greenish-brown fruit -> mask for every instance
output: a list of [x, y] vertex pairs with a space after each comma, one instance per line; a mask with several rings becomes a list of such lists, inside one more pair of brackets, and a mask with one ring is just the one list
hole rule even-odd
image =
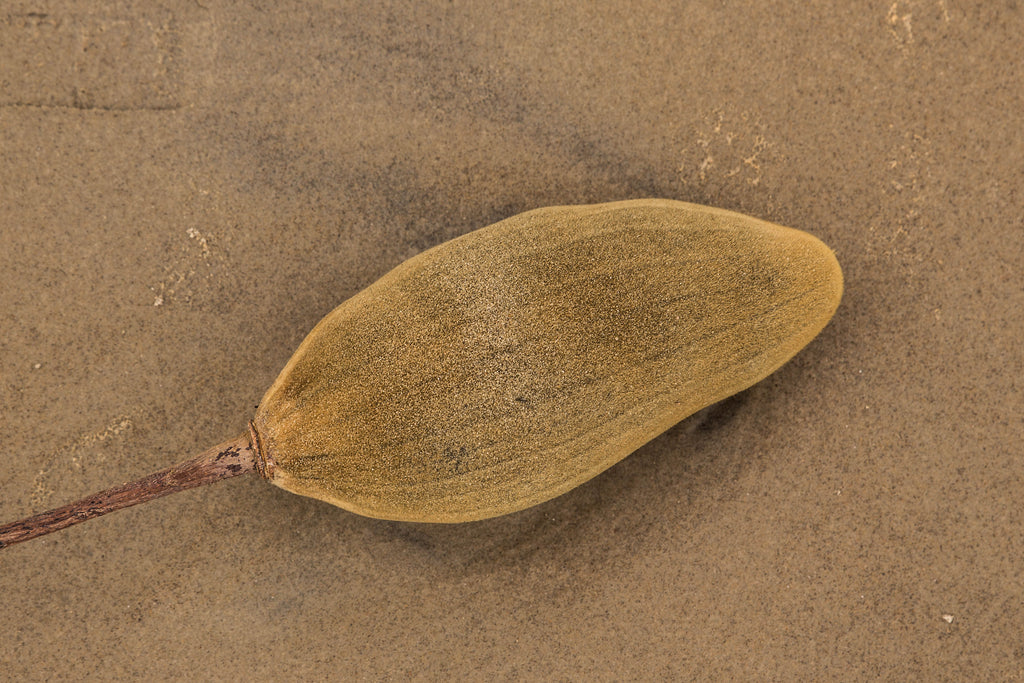
[[0, 549], [127, 507], [255, 470], [282, 488], [373, 517], [420, 522], [463, 522], [509, 513], [544, 501], [587, 481], [691, 413], [746, 388], [773, 372], [816, 336], [836, 311], [842, 292], [842, 274], [833, 253], [813, 236], [735, 213], [668, 200], [638, 200], [587, 206], [545, 208], [518, 215], [433, 248], [407, 261], [327, 315], [306, 338], [263, 399], [247, 433], [213, 447], [181, 463], [46, 512], [0, 526]]
[[842, 292], [842, 272], [831, 250], [812, 235], [731, 212], [670, 200], [635, 200], [588, 206], [551, 207], [527, 212], [449, 241], [408, 260], [331, 312], [308, 335], [262, 400], [252, 424], [257, 467], [274, 485], [372, 517], [421, 522], [464, 522], [508, 513], [548, 500], [592, 478], [685, 417], [754, 384], [776, 370], [816, 336], [836, 311]]

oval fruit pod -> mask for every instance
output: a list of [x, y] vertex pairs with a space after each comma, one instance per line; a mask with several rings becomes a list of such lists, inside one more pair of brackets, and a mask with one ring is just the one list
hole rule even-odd
[[590, 479], [686, 416], [759, 381], [788, 360], [827, 324], [842, 297], [842, 275], [833, 253], [813, 236], [735, 213], [667, 200], [636, 200], [589, 206], [547, 208], [525, 213], [438, 246], [407, 261], [327, 315], [306, 338], [263, 399], [247, 433], [224, 442], [178, 464], [65, 505], [0, 526], [0, 549], [133, 505], [256, 470], [282, 488], [373, 517], [420, 522], [464, 522], [508, 513], [545, 501]]
[[258, 470], [276, 486], [372, 517], [419, 522], [464, 522], [509, 513], [548, 500], [592, 478], [684, 418], [755, 383], [776, 370], [816, 336], [836, 311], [842, 292], [842, 273], [831, 249], [811, 235], [732, 212], [669, 200], [634, 200], [587, 206], [550, 207], [524, 213], [449, 241], [409, 259], [328, 314], [305, 339], [262, 400], [250, 427]]

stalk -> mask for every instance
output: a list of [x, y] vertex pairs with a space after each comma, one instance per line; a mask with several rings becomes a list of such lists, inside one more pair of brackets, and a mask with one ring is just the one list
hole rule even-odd
[[257, 469], [248, 433], [220, 444], [191, 459], [129, 483], [117, 486], [55, 509], [0, 526], [0, 549], [47, 534], [96, 517], [170, 494], [244, 474]]

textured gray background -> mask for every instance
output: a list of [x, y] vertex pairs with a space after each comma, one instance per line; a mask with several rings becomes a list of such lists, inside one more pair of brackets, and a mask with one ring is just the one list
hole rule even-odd
[[832, 325], [789, 365], [756, 387], [679, 425], [600, 477], [560, 499], [505, 518], [453, 528], [367, 520], [245, 477], [134, 508], [0, 553], [0, 673], [11, 679], [530, 679], [1019, 679], [1024, 677], [1024, 461], [1021, 456], [1024, 301], [1022, 6], [1016, 1], [884, 0], [877, 2], [668, 2], [568, 3], [76, 2], [12, 0], [0, 12], [0, 516], [4, 522], [158, 469], [238, 433], [295, 346], [323, 314], [407, 257], [449, 238], [535, 206], [660, 196], [720, 206], [810, 231], [834, 247], [846, 274], [846, 296]]

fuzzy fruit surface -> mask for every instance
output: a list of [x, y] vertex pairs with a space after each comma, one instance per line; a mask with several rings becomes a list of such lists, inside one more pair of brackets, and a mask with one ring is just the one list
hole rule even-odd
[[331, 312], [311, 331], [262, 400], [253, 421], [267, 478], [282, 488], [376, 518], [426, 522], [462, 522], [506, 514], [548, 500], [592, 478], [690, 414], [752, 385], [780, 367], [818, 334], [836, 311], [842, 292], [842, 274], [832, 250], [811, 235], [732, 212], [669, 200], [635, 200], [587, 206], [550, 207], [523, 213], [445, 243], [409, 259]]

